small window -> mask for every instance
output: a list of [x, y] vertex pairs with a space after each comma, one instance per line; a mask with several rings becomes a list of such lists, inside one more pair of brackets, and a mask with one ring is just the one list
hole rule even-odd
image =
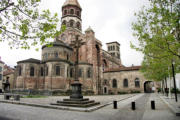
[[2, 67], [0, 65], [0, 73], [2, 71]]
[[82, 69], [79, 69], [79, 73], [78, 77], [82, 77], [83, 73]]
[[46, 65], [46, 76], [48, 76], [48, 67]]
[[70, 27], [73, 27], [74, 25], [74, 21], [72, 20], [70, 20]]
[[66, 21], [64, 20], [62, 23], [62, 25], [66, 25]]
[[41, 68], [41, 76], [45, 75], [44, 74], [44, 70], [42, 66]]
[[72, 67], [70, 70], [70, 77], [73, 77], [74, 71], [74, 69]]
[[87, 78], [91, 78], [92, 74], [91, 76], [92, 72], [91, 68], [88, 68], [87, 71]]
[[80, 24], [81, 23], [77, 22], [76, 26], [79, 30], [80, 28]]
[[64, 10], [64, 15], [67, 15], [67, 10]]
[[135, 87], [139, 88], [140, 87], [140, 83], [139, 78], [136, 78], [135, 81]]
[[34, 76], [34, 67], [30, 67], [30, 76]]
[[20, 65], [18, 68], [18, 75], [21, 76], [22, 70]]
[[128, 79], [124, 79], [123, 84], [124, 87], [128, 87]]
[[76, 15], [80, 17], [80, 12], [79, 11], [75, 12], [78, 14]]
[[2, 79], [2, 74], [0, 74], [0, 82]]
[[69, 55], [67, 54], [66, 58], [67, 56], [67, 60], [69, 60]]
[[74, 9], [71, 9], [70, 12], [71, 15], [75, 14], [74, 13]]
[[58, 53], [56, 51], [54, 54], [56, 59], [57, 57], [58, 59]]
[[60, 66], [56, 66], [56, 76], [60, 76]]
[[117, 88], [117, 80], [115, 79], [113, 79], [112, 83], [112, 87], [115, 88]]
[[44, 59], [48, 59], [48, 54], [46, 52], [44, 55]]

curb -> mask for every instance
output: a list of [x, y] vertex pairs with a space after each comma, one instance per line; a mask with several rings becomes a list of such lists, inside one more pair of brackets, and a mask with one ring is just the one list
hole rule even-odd
[[168, 107], [176, 116], [180, 116], [180, 109], [179, 111], [171, 105], [163, 98], [159, 95], [159, 96], [161, 99]]
[[[5, 100], [0, 100], [0, 103], [6, 103], [13, 104], [22, 105], [36, 107], [47, 108], [51, 109], [66, 110], [72, 111], [85, 112], [92, 112], [99, 109], [109, 105], [113, 104], [113, 102], [109, 102], [105, 104], [96, 106], [95, 107], [87, 108], [82, 108], [68, 107], [58, 106], [46, 105], [36, 104], [28, 103], [17, 101], [13, 101], [7, 100], [9, 101]], [[132, 97], [136, 96], [137, 94], [136, 95], [132, 95], [128, 97], [118, 100], [116, 101], [119, 102], [125, 100]]]

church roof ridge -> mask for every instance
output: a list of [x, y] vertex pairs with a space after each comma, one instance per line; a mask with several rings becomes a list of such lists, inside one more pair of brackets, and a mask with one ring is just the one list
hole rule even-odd
[[94, 32], [92, 28], [91, 27], [90, 25], [85, 31], [93, 31]]
[[40, 63], [41, 61], [37, 59], [31, 58], [28, 59], [16, 62], [19, 63], [31, 62], [34, 63]]

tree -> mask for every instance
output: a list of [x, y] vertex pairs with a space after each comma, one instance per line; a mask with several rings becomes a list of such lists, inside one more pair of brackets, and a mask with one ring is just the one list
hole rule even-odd
[[143, 7], [143, 9], [138, 13], [134, 15], [138, 18], [136, 22], [132, 23], [132, 29], [134, 30], [134, 34], [133, 35], [138, 38], [139, 44], [140, 45], [136, 46], [131, 43], [132, 48], [142, 52], [144, 55], [144, 59], [142, 65], [142, 70], [147, 78], [149, 78], [155, 80], [160, 80], [164, 79], [167, 75], [168, 66], [172, 65], [172, 60], [175, 61], [176, 65], [180, 65], [179, 60], [180, 62], [180, 25], [179, 27], [180, 21], [180, 5], [179, 0], [149, 0], [151, 6], [147, 8]]
[[149, 0], [150, 2], [150, 8], [146, 8], [144, 7], [138, 14], [134, 14], [137, 16], [137, 22], [132, 23], [132, 27], [134, 31], [134, 36], [138, 38], [139, 42], [139, 47], [137, 47], [132, 44], [131, 43], [131, 47], [137, 50], [142, 52], [146, 55], [154, 57], [158, 57], [154, 54], [154, 51], [159, 51], [160, 55], [158, 54], [159, 57], [168, 57], [169, 55], [176, 56], [180, 58], [179, 48], [180, 48], [180, 21], [180, 5], [179, 0]]
[[35, 45], [49, 43], [49, 38], [54, 38], [58, 36], [65, 28], [64, 26], [63, 29], [59, 30], [57, 29], [57, 25], [59, 21], [57, 13], [53, 14], [52, 16], [49, 10], [43, 10], [41, 13], [39, 6], [41, 0], [1, 0], [0, 3], [0, 41], [8, 41], [9, 45], [11, 48], [16, 47], [16, 48], [29, 49], [31, 45], [32, 46], [37, 46]]

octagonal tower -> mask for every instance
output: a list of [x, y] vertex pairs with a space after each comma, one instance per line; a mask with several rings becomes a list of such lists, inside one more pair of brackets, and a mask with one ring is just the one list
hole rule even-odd
[[80, 31], [82, 30], [82, 24], [81, 15], [82, 9], [78, 1], [76, 0], [66, 0], [66, 1], [62, 7], [62, 17], [61, 19], [62, 25], [66, 25], [67, 28], [74, 28]]

